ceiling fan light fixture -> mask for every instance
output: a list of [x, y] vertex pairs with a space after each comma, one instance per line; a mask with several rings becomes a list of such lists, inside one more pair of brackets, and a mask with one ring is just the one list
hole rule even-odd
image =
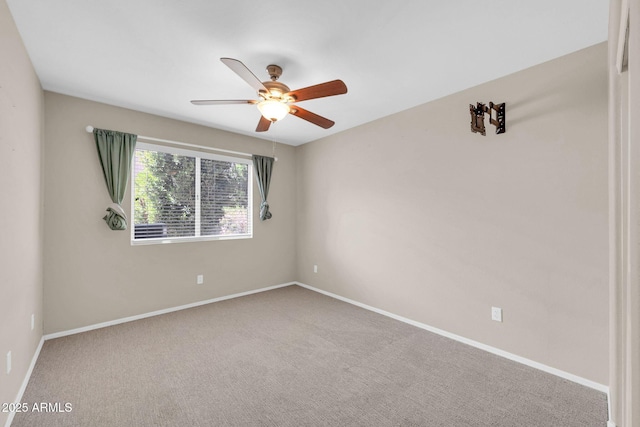
[[273, 122], [281, 120], [289, 113], [290, 107], [286, 104], [282, 102], [275, 100], [268, 100], [270, 99], [259, 102], [257, 105], [263, 117]]

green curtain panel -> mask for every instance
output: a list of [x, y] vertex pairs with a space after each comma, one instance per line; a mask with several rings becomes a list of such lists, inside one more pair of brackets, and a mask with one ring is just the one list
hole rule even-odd
[[254, 155], [252, 156], [256, 179], [261, 197], [260, 214], [260, 220], [262, 221], [270, 219], [272, 217], [267, 200], [272, 173], [274, 158], [262, 156]]
[[120, 205], [122, 201], [127, 188], [133, 156], [137, 139], [137, 135], [108, 130], [98, 129], [94, 129], [93, 133], [108, 192], [113, 202], [107, 209], [107, 215], [103, 218], [112, 230], [127, 230], [127, 219], [123, 209]]

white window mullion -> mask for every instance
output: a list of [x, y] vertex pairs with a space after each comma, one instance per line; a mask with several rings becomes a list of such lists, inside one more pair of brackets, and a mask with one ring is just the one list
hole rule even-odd
[[201, 159], [198, 157], [196, 157], [195, 168], [195, 237], [201, 236]]
[[[253, 181], [254, 183], [253, 173], [254, 173], [252, 165], [248, 167], [248, 180], [247, 193], [248, 201], [253, 201]], [[247, 207], [248, 213], [248, 218], [247, 216], [248, 224], [248, 233], [252, 235], [253, 231], [252, 229], [253, 225], [253, 203], [249, 202]]]

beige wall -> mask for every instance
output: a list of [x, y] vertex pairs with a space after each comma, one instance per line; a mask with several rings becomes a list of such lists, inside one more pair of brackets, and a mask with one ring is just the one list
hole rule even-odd
[[[42, 223], [41, 172], [43, 113], [43, 95], [39, 82], [28, 57], [5, 1], [0, 0], [0, 157], [3, 169], [3, 181], [0, 193], [0, 210], [3, 220], [0, 247], [0, 402], [14, 402], [42, 335]], [[6, 374], [6, 355], [10, 350], [12, 354], [12, 371]], [[0, 412], [0, 425], [4, 425], [8, 414]], [[35, 314], [35, 329], [31, 330], [31, 314]]]
[[[258, 220], [259, 195], [254, 181], [254, 237], [250, 239], [157, 245], [131, 246], [129, 232], [111, 231], [102, 219], [106, 208], [111, 202], [106, 190], [92, 135], [84, 131], [87, 125], [195, 144], [258, 154], [271, 155], [271, 142], [48, 92], [45, 92], [46, 145], [45, 172], [45, 295], [45, 333], [53, 333], [231, 294], [289, 282], [295, 280], [294, 226], [295, 218], [294, 168], [295, 150], [292, 146], [278, 145], [276, 155], [279, 159], [275, 166], [269, 197], [273, 218], [265, 223]], [[130, 213], [130, 194], [128, 190], [123, 203], [124, 212]], [[197, 274], [204, 274], [205, 285], [196, 285]]]
[[[607, 47], [604, 43], [515, 74], [299, 147], [297, 151], [297, 204], [298, 280], [311, 285], [606, 385], [608, 381], [607, 58]], [[468, 105], [480, 101], [506, 102], [507, 133], [495, 136], [489, 124], [487, 137], [470, 133]], [[490, 321], [491, 305], [504, 309], [504, 323]]]

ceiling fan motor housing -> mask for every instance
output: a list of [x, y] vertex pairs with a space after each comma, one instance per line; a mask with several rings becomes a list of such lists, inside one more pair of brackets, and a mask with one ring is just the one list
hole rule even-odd
[[263, 93], [259, 92], [259, 95], [265, 99], [269, 99], [278, 100], [282, 102], [292, 102], [294, 98], [286, 97], [287, 99], [283, 96], [290, 91], [289, 87], [282, 83], [275, 81], [267, 81], [262, 84], [268, 89], [269, 93]]

